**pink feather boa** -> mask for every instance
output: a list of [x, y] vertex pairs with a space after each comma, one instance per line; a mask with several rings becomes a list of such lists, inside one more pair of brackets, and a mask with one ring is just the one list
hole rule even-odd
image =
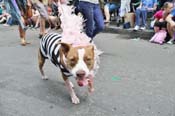
[[62, 42], [69, 43], [73, 45], [74, 46], [83, 45], [87, 46], [85, 45], [90, 45], [89, 41], [92, 39], [88, 37], [83, 31], [83, 26], [84, 28], [83, 24], [84, 20], [82, 16], [78, 16], [73, 13], [74, 11], [74, 10], [73, 6], [69, 6], [65, 4], [61, 4], [59, 7], [59, 9], [61, 16], [60, 15], [61, 23], [61, 27], [63, 31], [62, 34]]

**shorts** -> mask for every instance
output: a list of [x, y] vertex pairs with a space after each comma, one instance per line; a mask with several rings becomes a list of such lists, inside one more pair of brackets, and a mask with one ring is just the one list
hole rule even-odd
[[107, 5], [109, 9], [109, 12], [112, 12], [119, 8], [115, 3], [106, 3], [106, 7]]
[[154, 25], [154, 27], [159, 27], [160, 29], [163, 28], [167, 28], [167, 22], [166, 21], [162, 22], [156, 21]]
[[34, 4], [35, 8], [37, 9], [40, 14], [41, 17], [47, 20], [49, 19], [49, 17], [48, 13], [46, 9], [47, 9], [47, 6], [46, 6], [40, 2], [38, 2]]

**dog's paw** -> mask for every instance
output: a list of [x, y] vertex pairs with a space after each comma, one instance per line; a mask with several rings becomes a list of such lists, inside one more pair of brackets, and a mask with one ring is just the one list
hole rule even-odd
[[89, 93], [92, 93], [96, 90], [94, 88], [90, 88], [89, 86], [88, 91], [89, 89]]
[[48, 80], [48, 78], [49, 77], [45, 76], [40, 77], [44, 80]]
[[71, 97], [72, 103], [75, 104], [79, 104], [80, 102], [79, 98], [75, 95]]

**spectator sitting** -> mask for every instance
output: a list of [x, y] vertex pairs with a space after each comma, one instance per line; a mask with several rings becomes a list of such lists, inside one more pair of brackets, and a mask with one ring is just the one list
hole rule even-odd
[[57, 5], [58, 1], [59, 0], [53, 0], [50, 6], [51, 6], [52, 12], [53, 17], [54, 16], [58, 16], [58, 3]]
[[51, 4], [50, 3], [51, 12], [49, 16], [50, 19], [52, 24], [52, 28], [59, 29], [60, 27], [60, 20], [58, 14], [59, 16], [58, 9], [58, 3], [57, 5], [58, 1], [59, 0], [53, 0]]
[[38, 11], [38, 9], [37, 11], [34, 7], [32, 10], [32, 17], [30, 18], [28, 18], [27, 22], [29, 27], [33, 28], [34, 26], [35, 29], [39, 28], [39, 21], [40, 15]]
[[0, 24], [2, 24], [6, 22], [7, 18], [7, 14], [6, 13], [2, 13], [4, 14], [0, 15]]
[[131, 8], [130, 7], [131, 0], [121, 0], [120, 11], [120, 13], [119, 14], [123, 21], [122, 21], [124, 24], [124, 17], [126, 14], [126, 13], [130, 12]]
[[[134, 30], [136, 30], [136, 31], [140, 29], [144, 30], [145, 28], [146, 30], [146, 22], [147, 16], [147, 12], [154, 11], [156, 10], [157, 6], [157, 0], [141, 0], [141, 2], [139, 6], [139, 8], [138, 6], [135, 13], [136, 15], [136, 22]], [[140, 19], [142, 19], [142, 25], [140, 20]], [[140, 27], [141, 25], [141, 29]]]
[[173, 9], [169, 15], [167, 16], [166, 20], [168, 24], [167, 23], [168, 27], [169, 31], [170, 29], [170, 34], [172, 38], [171, 38], [169, 42], [166, 43], [173, 44], [175, 40], [175, 17], [174, 19], [175, 15], [175, 8], [173, 8]]
[[155, 16], [155, 21], [154, 28], [155, 34], [151, 39], [150, 41], [153, 42], [160, 43], [158, 44], [163, 44], [163, 43], [165, 40], [167, 33], [167, 22], [165, 20], [168, 15], [171, 11], [173, 7], [173, 4], [170, 2], [165, 2], [163, 8], [155, 13], [154, 18]]
[[3, 5], [0, 7], [1, 9], [0, 22], [0, 24], [6, 23], [9, 19], [11, 17], [9, 13], [6, 12], [6, 9], [4, 5]]
[[111, 1], [107, 1], [105, 4], [104, 9], [105, 21], [103, 22], [108, 23], [110, 22], [110, 13], [115, 11], [119, 9], [119, 5], [117, 5], [117, 3], [113, 1], [109, 0]]

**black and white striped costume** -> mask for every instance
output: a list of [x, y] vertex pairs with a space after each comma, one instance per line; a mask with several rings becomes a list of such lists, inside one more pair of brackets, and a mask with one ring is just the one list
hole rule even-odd
[[60, 35], [56, 33], [48, 33], [50, 34], [46, 34], [40, 41], [40, 48], [41, 54], [42, 54], [44, 58], [48, 58], [55, 66], [60, 67], [60, 68], [64, 75], [68, 77], [73, 75], [60, 63], [60, 57], [59, 50], [61, 45], [59, 44], [58, 44], [61, 40], [61, 35]]

